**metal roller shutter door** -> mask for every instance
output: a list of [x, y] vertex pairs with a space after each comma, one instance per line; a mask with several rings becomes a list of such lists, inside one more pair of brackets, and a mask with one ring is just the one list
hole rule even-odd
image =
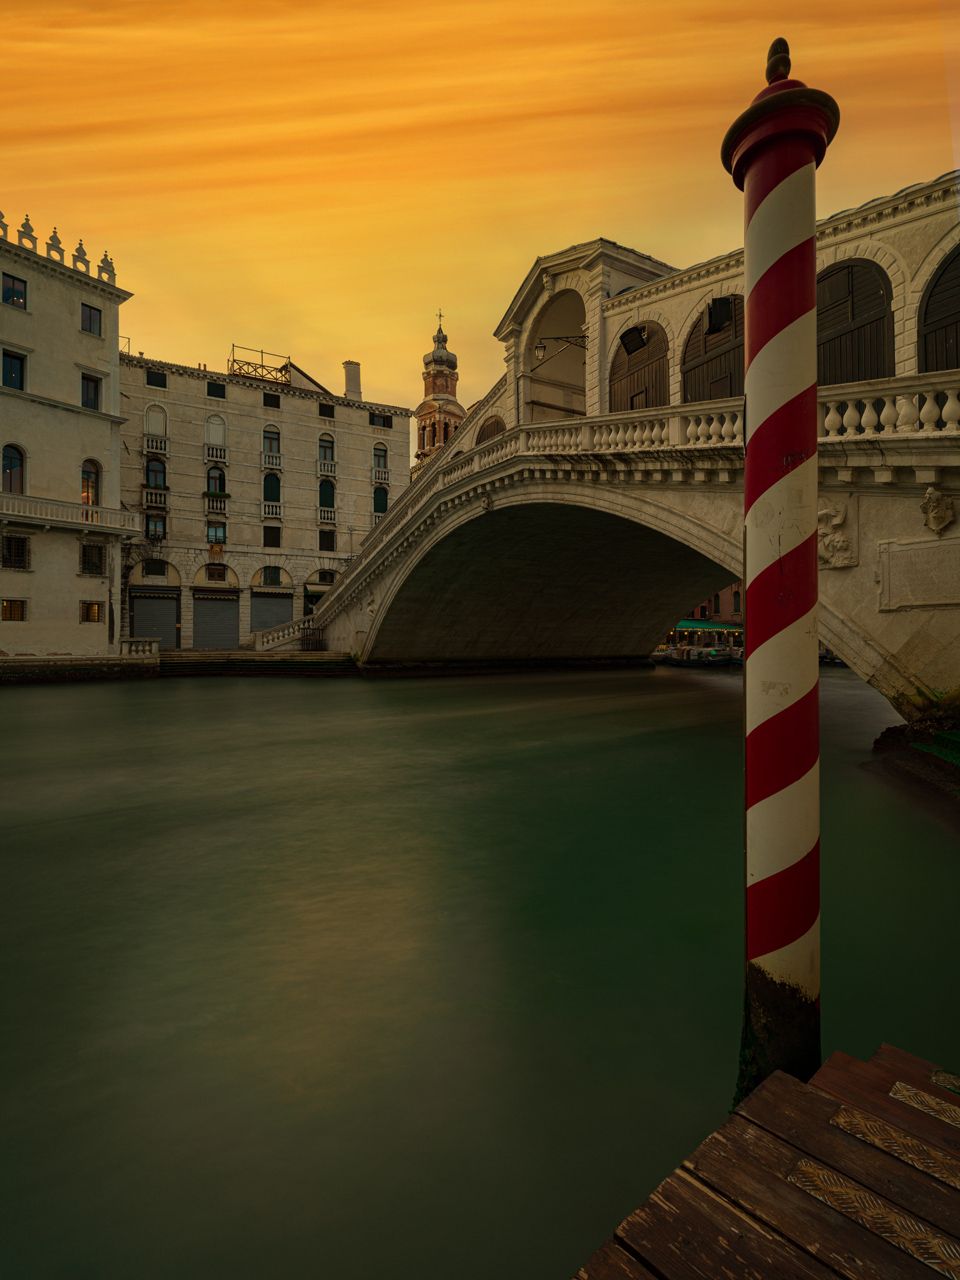
[[251, 593], [251, 631], [259, 631], [281, 625], [292, 620], [293, 605], [292, 596]]
[[178, 645], [177, 616], [178, 612], [178, 599], [174, 596], [143, 596], [131, 593], [132, 616], [131, 621], [131, 637], [136, 638], [160, 638], [160, 649], [165, 650], [177, 649]]
[[194, 598], [194, 612], [193, 645], [194, 649], [233, 650], [239, 649], [239, 600], [238, 596], [213, 596], [196, 594]]

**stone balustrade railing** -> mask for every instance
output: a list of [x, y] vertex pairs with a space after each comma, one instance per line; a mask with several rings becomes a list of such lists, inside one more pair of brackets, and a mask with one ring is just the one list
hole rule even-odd
[[136, 513], [102, 507], [6, 493], [0, 494], [0, 519], [18, 519], [33, 523], [69, 528], [93, 528], [104, 533], [118, 533], [131, 534], [139, 531], [139, 518]]
[[158, 657], [160, 650], [160, 638], [133, 638], [120, 641], [120, 656], [135, 657]]
[[864, 435], [957, 435], [960, 431], [960, 370], [948, 374], [912, 375], [895, 379], [821, 388], [819, 394], [819, 435], [823, 439]]
[[254, 633], [254, 647], [257, 652], [272, 648], [287, 641], [294, 639], [301, 634], [304, 625], [309, 619], [304, 618], [282, 624], [270, 629]]
[[151, 434], [145, 434], [143, 438], [143, 449], [145, 453], [149, 453], [166, 456], [168, 452], [168, 441], [166, 436], [162, 436]]

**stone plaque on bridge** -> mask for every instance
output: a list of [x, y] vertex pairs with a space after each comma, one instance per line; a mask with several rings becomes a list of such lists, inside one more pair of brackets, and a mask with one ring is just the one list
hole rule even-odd
[[887, 611], [915, 607], [947, 606], [960, 604], [960, 537], [938, 541], [882, 542], [878, 545], [880, 565], [880, 611]]

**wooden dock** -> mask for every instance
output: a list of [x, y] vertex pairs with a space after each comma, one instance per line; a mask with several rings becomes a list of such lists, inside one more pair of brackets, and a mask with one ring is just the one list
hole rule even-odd
[[773, 1075], [626, 1219], [577, 1274], [577, 1280], [825, 1280], [838, 1276], [856, 1280], [923, 1280], [936, 1274], [960, 1280], [960, 1078], [885, 1044], [866, 1063], [836, 1052], [806, 1085], [780, 1072]]

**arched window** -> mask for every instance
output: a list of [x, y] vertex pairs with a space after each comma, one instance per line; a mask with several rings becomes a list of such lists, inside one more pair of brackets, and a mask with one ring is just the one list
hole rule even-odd
[[960, 368], [960, 245], [941, 262], [925, 292], [919, 312], [918, 355], [920, 372], [925, 373]]
[[273, 427], [264, 428], [263, 435], [263, 452], [266, 454], [280, 454], [280, 434], [279, 430]]
[[388, 452], [386, 447], [382, 445], [376, 445], [373, 451], [373, 465], [376, 470], [388, 470]]
[[335, 445], [334, 438], [329, 435], [323, 435], [319, 437], [318, 447], [319, 453], [319, 460], [325, 462], [333, 462], [335, 457]]
[[266, 502], [272, 502], [277, 503], [281, 501], [281, 483], [279, 475], [272, 472], [267, 472], [263, 478], [263, 500]]
[[335, 487], [332, 481], [325, 479], [320, 482], [319, 489], [319, 499], [318, 504], [320, 508], [331, 509], [335, 507]]
[[166, 479], [165, 464], [159, 459], [151, 458], [146, 462], [145, 475], [146, 486], [149, 488], [160, 489], [165, 487], [166, 483]]
[[24, 453], [17, 445], [8, 444], [3, 446], [2, 465], [2, 492], [16, 494], [24, 494]]
[[81, 474], [81, 505], [92, 506], [100, 505], [100, 492], [101, 468], [95, 460], [87, 459], [82, 463]]
[[681, 363], [684, 402], [690, 403], [742, 396], [744, 389], [744, 342], [743, 299], [738, 295], [712, 299], [692, 328], [684, 345]]
[[225, 473], [221, 467], [210, 467], [207, 472], [207, 493], [212, 494], [221, 494], [226, 492], [226, 478]]
[[145, 411], [144, 430], [146, 434], [161, 437], [166, 435], [167, 427], [167, 419], [165, 410], [160, 405], [149, 405]]
[[664, 329], [655, 322], [649, 321], [628, 329], [619, 337], [609, 376], [609, 407], [611, 412], [642, 409], [669, 404], [668, 340]]
[[224, 448], [226, 441], [226, 422], [218, 413], [207, 417], [205, 424], [205, 444]]
[[818, 382], [822, 385], [834, 385], [894, 376], [892, 289], [886, 273], [874, 262], [857, 260], [835, 264], [822, 272], [817, 278], [817, 314]]
[[375, 514], [382, 514], [387, 511], [388, 499], [388, 490], [382, 486], [376, 486], [373, 491], [373, 509]]
[[494, 417], [485, 421], [478, 432], [476, 439], [476, 444], [478, 445], [494, 438], [505, 431], [505, 426], [502, 420], [498, 417]]

